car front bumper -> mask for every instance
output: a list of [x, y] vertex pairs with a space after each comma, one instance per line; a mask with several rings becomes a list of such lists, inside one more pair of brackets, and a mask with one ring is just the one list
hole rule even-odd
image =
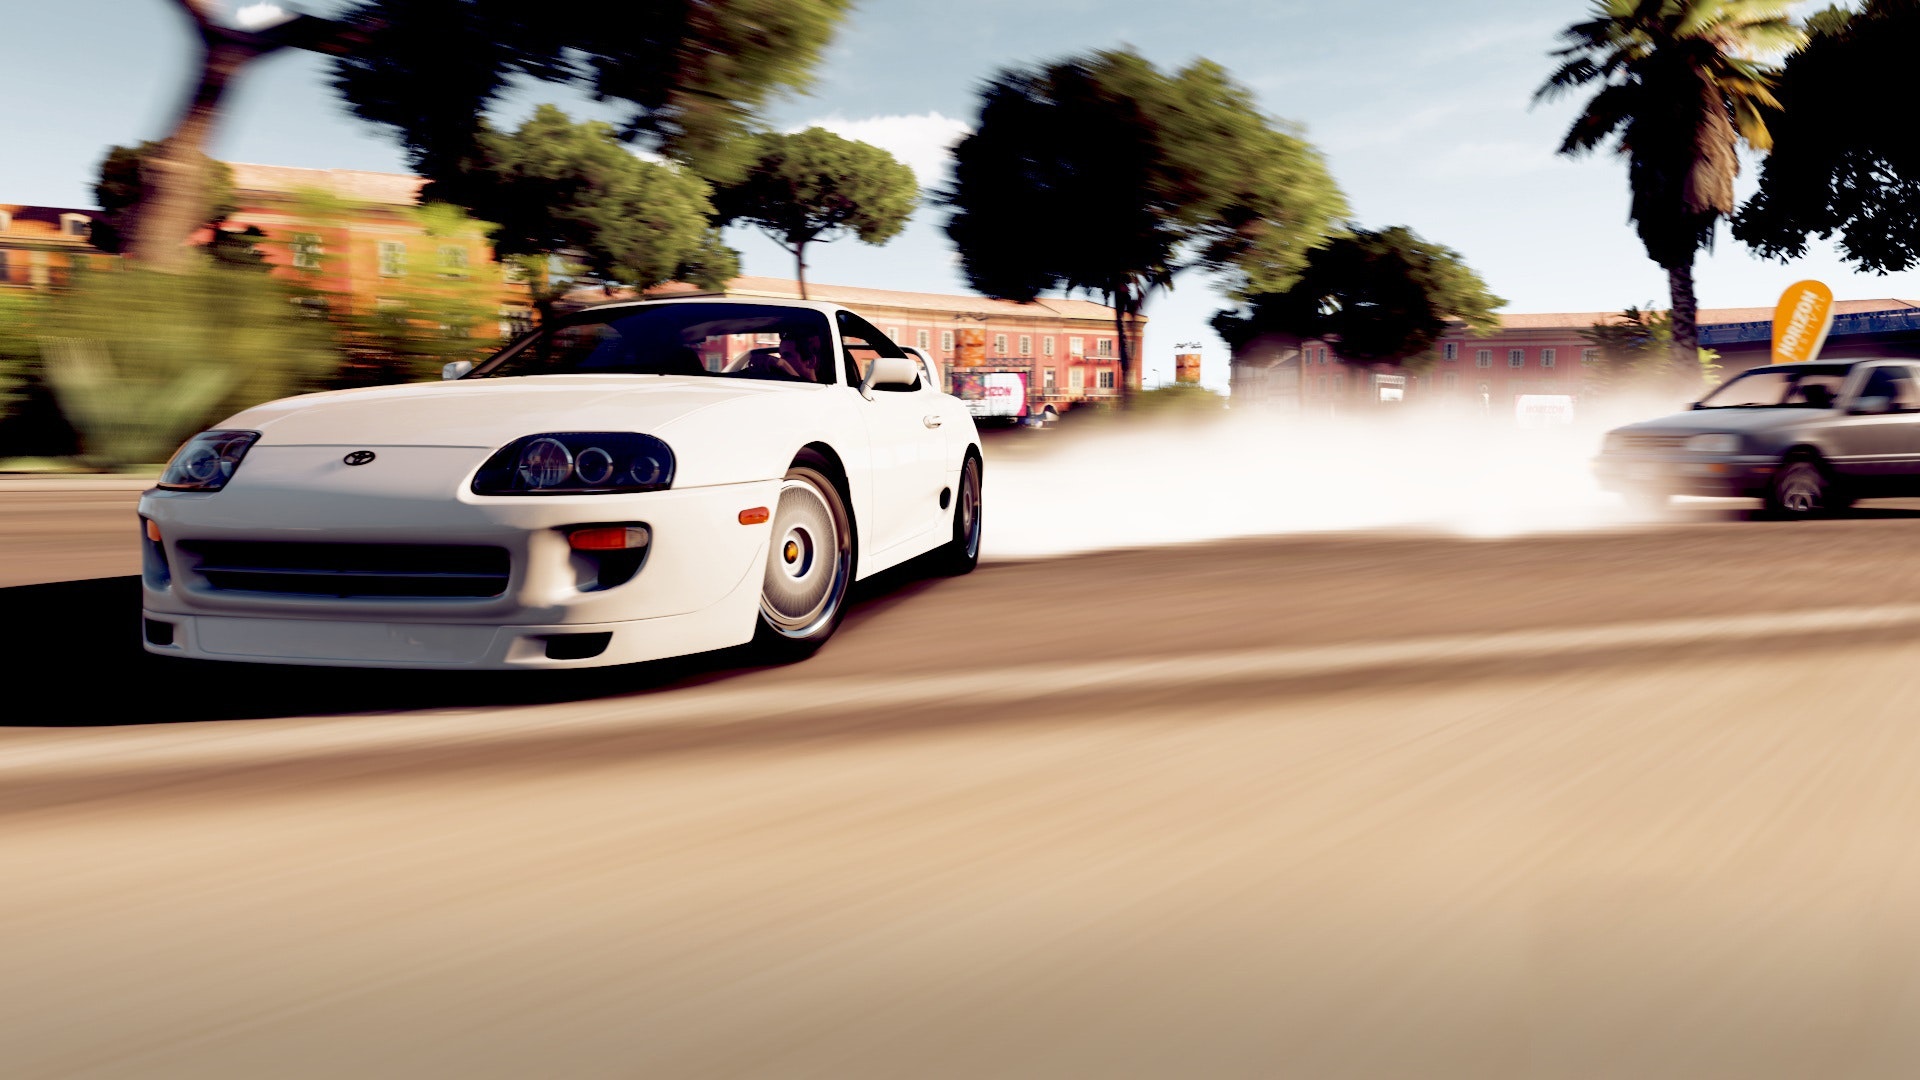
[[[143, 608], [148, 652], [205, 659], [332, 666], [490, 669], [583, 667], [657, 659], [742, 644], [753, 635], [770, 524], [741, 525], [741, 510], [775, 505], [779, 480], [623, 495], [480, 497], [445, 481], [447, 468], [421, 467], [415, 482], [397, 467], [379, 485], [310, 462], [256, 462], [251, 455], [230, 486], [218, 493], [147, 492], [139, 513], [160, 534], [157, 542], [144, 537]], [[198, 542], [495, 546], [508, 552], [507, 579], [500, 594], [486, 597], [321, 595], [228, 588], [199, 573]], [[592, 524], [644, 524], [652, 537], [638, 570], [620, 582], [601, 557], [572, 551], [568, 531]], [[429, 467], [446, 448], [380, 448], [380, 459]], [[581, 657], [583, 635], [608, 635], [601, 650]]]
[[1593, 472], [1604, 489], [1625, 493], [1650, 492], [1677, 495], [1720, 497], [1764, 497], [1778, 464], [1776, 458], [1695, 454], [1607, 454], [1594, 459]]

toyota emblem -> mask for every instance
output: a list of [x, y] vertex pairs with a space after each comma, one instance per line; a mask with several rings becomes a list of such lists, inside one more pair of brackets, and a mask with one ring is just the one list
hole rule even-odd
[[346, 455], [342, 460], [347, 466], [359, 466], [372, 462], [376, 456], [374, 452], [366, 450], [357, 450]]

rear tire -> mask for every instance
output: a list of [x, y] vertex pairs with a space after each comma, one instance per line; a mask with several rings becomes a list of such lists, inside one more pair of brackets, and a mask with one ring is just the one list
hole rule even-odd
[[854, 534], [842, 494], [817, 459], [803, 455], [785, 475], [774, 512], [754, 644], [755, 652], [766, 662], [785, 663], [809, 657], [831, 637], [841, 621], [854, 567]]
[[978, 454], [969, 449], [962, 467], [954, 504], [952, 538], [941, 550], [942, 572], [953, 577], [973, 572], [978, 563], [982, 530], [982, 488], [983, 464]]

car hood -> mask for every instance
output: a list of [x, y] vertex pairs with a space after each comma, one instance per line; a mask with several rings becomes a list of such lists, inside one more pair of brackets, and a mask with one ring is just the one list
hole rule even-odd
[[1832, 418], [1838, 411], [1800, 407], [1771, 407], [1767, 408], [1730, 408], [1694, 410], [1629, 425], [1616, 429], [1620, 432], [1653, 434], [1740, 433], [1756, 433], [1792, 427]]
[[805, 394], [826, 388], [809, 384], [650, 375], [552, 375], [415, 384], [313, 394], [265, 403], [229, 418], [222, 426], [261, 431], [261, 445], [437, 446], [495, 448], [520, 437], [543, 432], [607, 430], [654, 433], [674, 422], [722, 403], [766, 395]]

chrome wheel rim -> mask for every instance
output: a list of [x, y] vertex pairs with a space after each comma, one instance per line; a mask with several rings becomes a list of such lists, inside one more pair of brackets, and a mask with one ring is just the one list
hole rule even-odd
[[980, 467], [976, 460], [969, 459], [963, 470], [960, 495], [957, 511], [960, 515], [959, 532], [964, 541], [964, 550], [967, 557], [972, 558], [978, 553], [981, 534], [981, 500]]
[[832, 620], [844, 595], [851, 563], [851, 536], [841, 507], [819, 483], [808, 477], [788, 477], [781, 486], [764, 574], [761, 608], [766, 625], [787, 637], [805, 638]]
[[1816, 512], [1823, 505], [1824, 481], [1816, 467], [1803, 461], [1788, 467], [1780, 482], [1780, 501], [1783, 508], [1792, 513], [1805, 514]]

